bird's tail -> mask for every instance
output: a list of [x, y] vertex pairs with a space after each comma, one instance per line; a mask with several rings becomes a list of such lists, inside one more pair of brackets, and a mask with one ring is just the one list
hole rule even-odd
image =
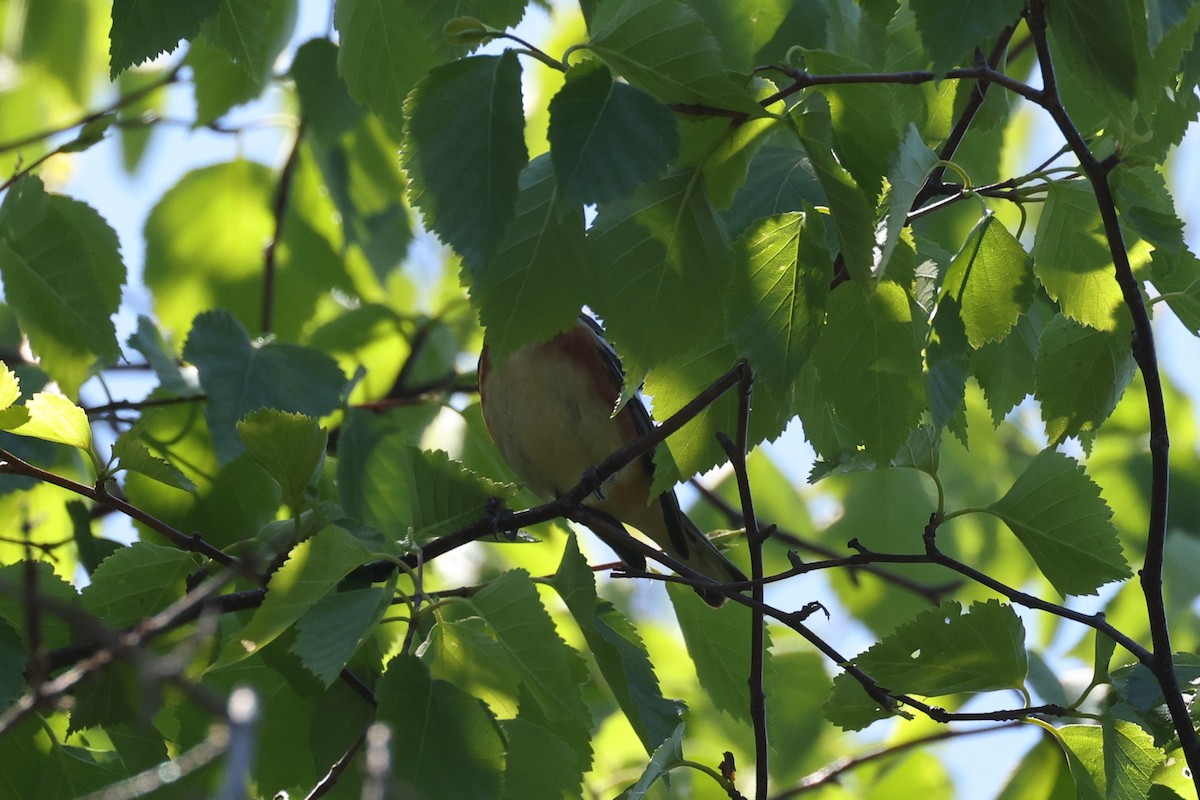
[[[672, 555], [697, 572], [719, 583], [732, 583], [746, 581], [747, 578], [686, 515], [680, 512], [677, 518], [680, 529], [682, 543], [686, 544], [686, 548], [677, 546], [676, 532], [672, 529], [672, 542], [675, 546], [667, 550]], [[695, 586], [696, 592], [706, 604], [715, 608], [724, 604], [726, 597], [723, 592], [701, 586]]]

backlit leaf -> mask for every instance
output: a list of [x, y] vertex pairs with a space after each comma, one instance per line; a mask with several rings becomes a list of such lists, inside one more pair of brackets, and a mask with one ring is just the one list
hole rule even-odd
[[1110, 520], [1113, 513], [1100, 494], [1100, 490], [1075, 460], [1052, 449], [1046, 449], [1036, 456], [1004, 496], [989, 507], [989, 512], [1003, 520], [1022, 543], [1051, 584], [1063, 595], [1090, 595], [1103, 584], [1130, 577], [1131, 573], [1123, 555], [1116, 531]]

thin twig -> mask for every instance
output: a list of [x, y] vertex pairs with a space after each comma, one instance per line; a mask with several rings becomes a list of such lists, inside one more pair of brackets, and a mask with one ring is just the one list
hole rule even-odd
[[273, 329], [275, 290], [277, 267], [277, 251], [283, 237], [283, 230], [290, 199], [291, 186], [306, 128], [305, 120], [302, 118], [297, 128], [293, 142], [280, 174], [273, 205], [273, 233], [264, 250], [263, 291], [260, 328], [263, 335], [270, 334]]
[[[720, 438], [735, 474], [749, 549], [751, 568], [751, 596], [760, 605], [764, 599], [764, 574], [763, 549], [767, 536], [759, 527], [755, 512], [747, 465], [747, 453], [749, 449], [749, 421], [754, 375], [748, 366], [743, 370], [739, 385], [739, 411], [737, 421], [736, 440], [732, 441], [722, 435]], [[751, 608], [750, 670], [748, 675], [749, 709], [755, 739], [755, 800], [766, 800], [769, 789], [769, 751], [766, 698], [764, 681], [765, 665], [765, 619], [760, 607]]]
[[180, 63], [171, 68], [159, 79], [122, 96], [106, 107], [88, 113], [73, 121], [14, 139], [0, 144], [0, 153], [8, 152], [30, 145], [75, 128], [84, 126], [99, 119], [104, 116], [115, 112], [142, 99], [157, 90], [177, 81], [179, 73], [183, 65]]
[[[868, 573], [921, 597], [932, 605], [938, 605], [946, 595], [951, 594], [961, 586], [961, 582], [955, 581], [929, 586], [910, 579], [905, 576], [870, 563], [859, 562], [846, 564], [851, 570]], [[771, 538], [790, 547], [812, 553], [827, 559], [843, 559], [842, 554], [836, 550], [770, 523], [772, 534]], [[724, 515], [730, 525], [737, 528], [744, 527], [744, 519], [741, 513], [712, 490], [705, 486], [699, 480], [693, 479], [689, 483], [698, 490], [703, 498]], [[768, 583], [775, 578], [765, 579]]]
[[54, 485], [115, 509], [166, 537], [177, 547], [200, 554], [261, 584], [262, 578], [252, 574], [239, 560], [210, 544], [197, 534], [187, 535], [145, 511], [105, 491], [82, 484], [30, 464], [7, 451], [0, 449], [0, 473], [23, 475]]
[[1020, 721], [1011, 721], [992, 726], [961, 730], [948, 730], [877, 748], [857, 756], [841, 758], [822, 768], [802, 778], [796, 786], [773, 796], [771, 800], [787, 800], [817, 789], [827, 784], [837, 782], [841, 776], [863, 765], [882, 759], [891, 757], [912, 749], [923, 747], [937, 742], [1009, 730], [1021, 726]]

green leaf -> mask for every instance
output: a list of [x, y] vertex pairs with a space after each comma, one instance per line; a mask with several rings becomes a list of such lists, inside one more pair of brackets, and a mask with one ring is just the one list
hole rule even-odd
[[647, 93], [627, 84], [614, 81], [605, 66], [588, 63], [573, 68], [568, 72], [566, 82], [549, 104], [550, 119], [548, 132], [555, 177], [566, 202], [573, 204], [604, 203], [627, 196], [640, 186], [661, 177], [679, 153], [680, 139], [674, 114]]
[[112, 455], [118, 459], [118, 469], [133, 471], [166, 485], [187, 491], [196, 491], [196, 484], [173, 464], [151, 453], [142, 439], [144, 429], [140, 424], [136, 424], [122, 433], [113, 444]]
[[142, 164], [154, 132], [153, 128], [137, 124], [152, 114], [165, 114], [167, 95], [166, 77], [168, 68], [144, 68], [136, 70], [128, 70], [117, 76], [116, 83], [120, 95], [127, 98], [136, 93], [141, 93], [138, 98], [128, 102], [116, 112], [117, 135], [121, 148], [121, 164], [127, 175], [134, 175]]
[[408, 186], [396, 157], [396, 145], [377, 116], [371, 115], [353, 99], [335, 68], [339, 48], [327, 39], [313, 39], [298, 50], [290, 72], [294, 78], [303, 114], [312, 131], [312, 154], [330, 198], [341, 217], [341, 227], [346, 247], [356, 243], [370, 262], [375, 276], [382, 281], [400, 264], [412, 239], [410, 213], [402, 201]]
[[970, 349], [958, 303], [953, 297], [943, 296], [938, 304], [926, 350], [929, 392], [934, 425], [939, 429], [946, 426], [965, 443], [966, 439], [965, 426], [965, 393], [968, 374]]
[[0, 275], [3, 279], [5, 295], [44, 370], [59, 383], [65, 394], [74, 395], [96, 365], [115, 363], [120, 353], [111, 316], [117, 312], [125, 274], [116, 234], [95, 210], [80, 201], [46, 193], [39, 177], [27, 176], [9, 190], [0, 209]]
[[1200, 336], [1200, 260], [1189, 251], [1178, 255], [1162, 250], [1155, 250], [1150, 265], [1150, 280], [1166, 304], [1185, 327], [1195, 335]]
[[335, 5], [335, 24], [340, 36], [338, 55], [339, 70], [354, 98], [373, 110], [395, 131], [401, 131], [404, 121], [403, 106], [406, 96], [428, 70], [448, 58], [450, 54], [441, 39], [440, 32], [425, 24], [419, 4], [413, 0], [338, 0]]
[[1122, 222], [1132, 228], [1140, 238], [1154, 246], [1155, 250], [1166, 250], [1172, 253], [1180, 253], [1185, 249], [1184, 226], [1177, 214], [1172, 196], [1166, 184], [1164, 175], [1152, 166], [1122, 164], [1111, 173], [1109, 179]]
[[179, 3], [174, 0], [113, 0], [109, 75], [113, 78], [128, 67], [146, 61], [173, 50], [181, 39], [190, 39], [198, 33], [203, 21], [217, 12], [219, 0], [195, 0], [195, 2]]
[[801, 150], [767, 144], [756, 153], [750, 164], [746, 181], [739, 189], [729, 210], [723, 215], [731, 235], [740, 237], [755, 219], [803, 210], [808, 205], [825, 205], [825, 197], [812, 166]]
[[496, 639], [508, 655], [520, 678], [521, 690], [536, 706], [546, 724], [570, 746], [581, 774], [591, 763], [590, 727], [592, 723], [577, 679], [583, 666], [577, 653], [562, 641], [527, 572], [523, 570], [512, 570], [501, 575], [471, 599], [468, 604], [485, 620]]
[[270, 343], [257, 347], [251, 343], [245, 330], [227, 311], [210, 311], [197, 317], [184, 349], [184, 358], [197, 366], [208, 400], [204, 411], [221, 463], [227, 463], [244, 450], [235, 425], [248, 413], [263, 408], [294, 412], [318, 418], [332, 412], [340, 400], [346, 383], [344, 376], [332, 358], [314, 350], [296, 345]]
[[1135, 724], [1122, 720], [1106, 719], [1101, 726], [1087, 725], [1068, 725], [1057, 729], [1057, 733], [1067, 753], [1069, 765], [1076, 784], [1077, 797], [1128, 800], [1146, 797], [1150, 787], [1152, 774], [1164, 757], [1163, 752], [1154, 746], [1150, 736]]
[[510, 51], [501, 56], [477, 56], [436, 67], [416, 86], [405, 105], [407, 124], [402, 159], [411, 181], [410, 199], [423, 213], [426, 225], [462, 256], [468, 265], [477, 265], [496, 253], [514, 216], [519, 176], [528, 159], [523, 136], [524, 119], [521, 101], [521, 69], [515, 54]]
[[1035, 271], [1051, 298], [1057, 302], [1065, 315], [1084, 325], [1098, 329], [1112, 331], [1127, 327], [1128, 323], [1110, 252], [1105, 242], [1102, 223], [1094, 195], [1086, 182], [1077, 181], [1068, 183], [1054, 182], [1050, 187], [1038, 227], [1033, 252]]
[[480, 701], [450, 683], [431, 679], [424, 665], [414, 656], [402, 655], [392, 660], [375, 689], [379, 704], [378, 718], [388, 723], [392, 732], [392, 780], [430, 798], [462, 798], [466, 800], [489, 800], [500, 797], [505, 759], [503, 738], [494, 718]]
[[[889, 175], [889, 168], [902, 141], [899, 131], [892, 124], [879, 124], [879, 120], [890, 119], [895, 105], [892, 90], [882, 84], [829, 84], [816, 87], [828, 101], [832, 126], [832, 141], [839, 160], [871, 202], [882, 194], [883, 179]], [[847, 56], [827, 51], [811, 50], [804, 53], [805, 66], [813, 73], [839, 75], [872, 72], [868, 65]], [[809, 149], [810, 158], [815, 157]]]
[[721, 324], [712, 319], [713, 297], [725, 292], [732, 268], [732, 250], [723, 226], [711, 205], [701, 177], [690, 170], [643, 187], [631, 197], [602, 208], [590, 232], [592, 280], [599, 295], [593, 306], [605, 321], [607, 334], [621, 355], [626, 371], [627, 389], [635, 388], [650, 367], [689, 351], [725, 341]]
[[1017, 23], [1023, 7], [1021, 0], [972, 0], [947, 4], [936, 0], [913, 0], [911, 4], [922, 39], [932, 58], [932, 70], [941, 74], [954, 67], [974, 62], [969, 56], [976, 47], [981, 47], [986, 54], [988, 40], [1008, 25]]
[[938, 161], [936, 154], [925, 144], [916, 126], [910, 124], [905, 138], [896, 150], [888, 176], [889, 185], [885, 203], [887, 210], [876, 229], [876, 242], [878, 247], [873, 274], [878, 281], [886, 272], [902, 233], [907, 224], [907, 216], [926, 178]]
[[261, 95], [264, 87], [224, 51], [210, 44], [205, 39], [199, 38], [189, 44], [185, 62], [193, 74], [196, 109], [196, 126], [213, 124], [233, 108], [247, 103]]
[[[68, 610], [63, 616], [75, 613], [83, 613], [78, 592], [72, 585], [55, 573], [53, 565], [46, 561], [26, 562], [26, 560], [0, 566], [0, 618], [5, 620], [23, 635], [26, 630], [27, 616], [22, 588], [32, 573], [36, 582], [39, 595]], [[42, 615], [41, 622], [41, 640], [44, 646], [50, 649], [64, 646], [72, 642], [75, 631], [60, 615]]]
[[590, 276], [582, 210], [562, 205], [551, 167], [550, 157], [540, 156], [522, 171], [515, 218], [498, 252], [483, 263], [471, 287], [471, 298], [479, 310], [480, 323], [487, 329], [491, 357], [498, 362], [525, 344], [549, 340], [555, 333], [573, 328], [588, 294], [586, 287]]
[[799, 137], [818, 181], [825, 195], [831, 217], [835, 227], [846, 269], [853, 280], [866, 282], [871, 279], [874, 263], [874, 203], [834, 154], [830, 116], [826, 102], [813, 103], [798, 119]]
[[1051, 449], [1046, 449], [1033, 459], [1005, 496], [988, 507], [989, 512], [1003, 520], [1022, 543], [1051, 584], [1063, 595], [1089, 595], [1105, 583], [1128, 578], [1132, 575], [1122, 553], [1116, 530], [1110, 520], [1113, 513], [1101, 496], [1099, 488], [1076, 461]]
[[508, 500], [515, 496], [516, 489], [513, 485], [495, 482], [473, 473], [442, 451], [424, 451], [409, 443], [411, 433], [424, 426], [409, 428], [401, 418], [381, 419], [364, 412], [352, 412], [343, 430], [339, 445], [338, 480], [342, 502], [349, 515], [383, 532], [391, 540], [414, 538], [418, 542], [423, 542], [474, 521], [485, 513], [494, 498]]
[[459, 620], [449, 620], [444, 617], [432, 627], [426, 640], [417, 650], [417, 654], [428, 667], [432, 676], [468, 690], [487, 704], [492, 713], [502, 718], [512, 718], [519, 714], [518, 696], [521, 678], [518, 669], [505, 649], [490, 633], [486, 622], [478, 615]]
[[8, 430], [15, 434], [67, 445], [86, 451], [91, 450], [91, 430], [85, 411], [60, 394], [41, 392], [34, 394], [24, 406], [10, 407], [0, 414], [0, 429]]
[[1041, 404], [1042, 416], [1046, 423], [1048, 438], [1053, 444], [1083, 432], [1097, 430], [1113, 411], [1133, 376], [1136, 367], [1126, 334], [1089, 329], [1060, 315], [1050, 319], [1042, 333], [1035, 366], [1036, 386], [1035, 395]]
[[[1024, 626], [1011, 607], [996, 600], [972, 603], [965, 615], [959, 602], [947, 601], [935, 609], [929, 609], [901, 626], [853, 660], [856, 665], [892, 691], [935, 697], [965, 692], [969, 693], [1022, 688], [1027, 672]], [[848, 675], [835, 680], [835, 694], [838, 683], [848, 681]]]
[[916, 425], [927, 404], [918, 343], [914, 335], [909, 300], [903, 289], [894, 283], [883, 282], [873, 294], [867, 294], [858, 281], [850, 281], [831, 293], [828, 303], [826, 324], [813, 354], [822, 390], [830, 400], [837, 414], [864, 442], [868, 453], [880, 463], [888, 462]]
[[196, 567], [196, 560], [189, 552], [148, 542], [138, 542], [114, 552], [94, 570], [89, 585], [83, 590], [81, 600], [85, 609], [103, 620], [105, 625], [115, 630], [136, 624], [162, 610], [185, 595], [185, 579]]
[[758, 58], [759, 53], [776, 35], [791, 9], [798, 5], [788, 0], [689, 0], [688, 5], [700, 15], [720, 46], [723, 62], [727, 69], [742, 73], [750, 71], [753, 67], [771, 60]]
[[[717, 432], [731, 435], [737, 432], [738, 400], [736, 389], [731, 389], [699, 415], [667, 439], [666, 447], [655, 450], [654, 482], [651, 489], [652, 495], [669, 490], [677, 483], [726, 462], [729, 458], [716, 437]], [[738, 362], [743, 355], [732, 344], [722, 343], [695, 350], [657, 366], [649, 375], [645, 384], [646, 392], [653, 397], [655, 414], [663, 420], [682, 408]], [[777, 439], [793, 414], [791, 408], [792, 384], [774, 385], [765, 382], [754, 394], [748, 439], [752, 448], [762, 441]]]
[[289, 73], [296, 83], [296, 93], [307, 124], [312, 135], [323, 144], [333, 145], [339, 137], [359, 123], [367, 112], [351, 95], [336, 66], [341, 49], [328, 39], [316, 38], [307, 41], [297, 49]]
[[179, 396], [192, 396], [200, 393], [194, 377], [190, 379], [185, 375], [173, 348], [168, 344], [154, 322], [147, 316], [139, 315], [137, 329], [127, 340], [128, 346], [143, 355], [164, 390]]
[[638, 781], [619, 795], [617, 800], [643, 800], [655, 782], [660, 779], [667, 779], [671, 770], [681, 766], [684, 762], [682, 746], [684, 730], [684, 724], [680, 723], [669, 738], [656, 749]]
[[236, 663], [255, 653], [274, 640], [334, 591], [343, 578], [371, 557], [370, 551], [348, 531], [339, 527], [329, 527], [295, 546], [283, 565], [271, 576], [264, 601], [245, 626], [226, 642], [220, 657], [209, 669], [216, 670]]
[[707, 694], [715, 707], [733, 719], [749, 725], [749, 693], [747, 681], [747, 655], [750, 642], [750, 609], [739, 604], [728, 603], [717, 610], [707, 606], [690, 587], [668, 582], [667, 590], [700, 686]]
[[720, 108], [757, 116], [762, 110], [747, 91], [732, 80], [723, 70], [719, 46], [697, 13], [687, 6], [673, 0], [604, 0], [599, 6], [590, 26], [591, 36], [586, 46], [632, 85], [649, 93], [665, 104], [695, 105]]
[[489, 29], [501, 31], [520, 22], [527, 0], [455, 0], [451, 2], [430, 2], [426, 0], [336, 0], [334, 22], [340, 38], [339, 70], [354, 97], [381, 117], [395, 134], [402, 130], [404, 118], [403, 104], [411, 89], [432, 68], [451, 59], [478, 42], [452, 42], [447, 24], [465, 17], [472, 17]]
[[1040, 338], [1048, 312], [1041, 302], [1019, 317], [1013, 330], [1001, 341], [987, 343], [970, 356], [971, 371], [983, 390], [994, 425], [998, 426], [1008, 412], [1035, 390], [1034, 371]]
[[1072, 778], [1062, 750], [1053, 737], [1047, 736], [1037, 742], [1022, 758], [998, 796], [996, 800], [1076, 800], [1077, 796]]
[[736, 274], [731, 284], [731, 296], [726, 303], [727, 323], [734, 347], [749, 360], [758, 381], [774, 394], [791, 383], [809, 357], [819, 336], [829, 289], [831, 259], [825, 247], [824, 221], [810, 208], [806, 211], [765, 218], [753, 224], [734, 244]]
[[2, 362], [0, 362], [0, 412], [6, 410], [18, 400], [21, 394], [18, 376]]
[[261, 85], [270, 77], [273, 63], [288, 41], [295, 22], [297, 11], [297, 0], [219, 0], [218, 12], [203, 23], [201, 33], [209, 43], [223, 51], [248, 74], [253, 82]]
[[663, 697], [653, 665], [637, 630], [624, 615], [607, 602], [597, 597], [594, 577], [573, 535], [569, 539], [552, 583], [578, 625], [605, 680], [648, 754], [653, 752], [677, 728], [683, 707], [680, 702]]
[[328, 687], [336, 680], [348, 661], [389, 608], [395, 589], [395, 576], [386, 585], [325, 594], [295, 622], [296, 636], [289, 650], [300, 657], [305, 667]]
[[460, 16], [450, 20], [444, 25], [443, 32], [452, 45], [467, 47], [474, 47], [487, 43], [503, 32], [487, 25], [474, 17]]
[[522, 718], [503, 720], [501, 724], [507, 745], [505, 756], [504, 792], [500, 800], [522, 800], [529, 797], [555, 798], [577, 796], [580, 790], [581, 776], [571, 765], [573, 754], [567, 744], [545, 727]]
[[515, 496], [516, 488], [509, 484], [495, 482], [474, 473], [452, 459], [443, 451], [425, 451], [410, 446], [405, 448], [400, 464], [396, 465], [404, 476], [402, 482], [392, 484], [394, 492], [398, 487], [407, 491], [410, 514], [409, 523], [417, 542], [426, 541], [470, 523], [482, 516], [497, 498], [508, 499]]
[[19, 632], [6, 620], [0, 618], [0, 706], [11, 708], [13, 703], [24, 693], [26, 687], [24, 678], [28, 657]]
[[263, 408], [248, 415], [236, 423], [237, 432], [248, 453], [282, 488], [285, 501], [295, 512], [306, 504], [305, 492], [324, 456], [328, 435], [315, 419], [299, 414]]
[[[235, 315], [246, 326], [258, 325], [261, 316], [263, 243], [271, 237], [274, 225], [270, 204], [275, 179], [267, 168], [249, 161], [236, 161], [191, 171], [165, 192], [146, 219], [144, 234], [146, 242], [144, 280], [153, 295], [157, 320], [163, 329], [181, 337], [199, 312], [222, 307]], [[221, 204], [208, 202], [211, 197], [223, 197]]]
[[[731, 121], [727, 118], [682, 115], [680, 128], [682, 144], [677, 166], [681, 168], [697, 167], [703, 175], [714, 205], [721, 210], [729, 208], [737, 192], [746, 181], [751, 161], [757, 152], [769, 140], [770, 135], [783, 127], [779, 119], [765, 116], [743, 122]], [[749, 90], [760, 103], [775, 95], [778, 87], [764, 77], [754, 77], [749, 84]], [[780, 114], [786, 110], [784, 100], [775, 100], [766, 110], [773, 114]]]
[[[1158, 680], [1144, 664], [1136, 663], [1111, 671], [1111, 680], [1114, 694], [1120, 703], [1121, 716], [1127, 716], [1131, 710], [1135, 722], [1154, 736], [1156, 743], [1164, 745], [1176, 739], [1177, 735]], [[1194, 653], [1176, 652], [1172, 656], [1177, 683], [1187, 695], [1194, 696], [1194, 688], [1200, 680], [1200, 656]]]
[[1059, 69], [1068, 69], [1082, 81], [1108, 91], [1099, 92], [1101, 97], [1113, 89], [1129, 101], [1136, 95], [1139, 64], [1128, 3], [1123, 0], [1064, 0], [1048, 4], [1045, 11], [1046, 20], [1063, 60]]
[[1033, 299], [1034, 288], [1030, 258], [1021, 245], [995, 216], [989, 212], [981, 218], [948, 268], [943, 289], [959, 302], [966, 335], [972, 347], [978, 349], [988, 342], [999, 342], [1007, 337]]

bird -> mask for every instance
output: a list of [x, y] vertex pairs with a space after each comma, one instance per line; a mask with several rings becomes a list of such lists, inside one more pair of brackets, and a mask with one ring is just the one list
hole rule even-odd
[[[596, 319], [583, 312], [574, 327], [545, 341], [526, 345], [493, 364], [486, 335], [478, 366], [481, 411], [488, 431], [501, 456], [519, 480], [542, 500], [551, 501], [575, 487], [585, 474], [613, 452], [651, 430], [654, 424], [639, 394], [635, 394], [614, 414], [625, 380], [621, 362]], [[626, 465], [583, 502], [621, 525], [631, 525], [689, 568], [717, 583], [744, 582], [747, 577], [729, 561], [682, 510], [673, 488], [651, 499], [654, 465], [652, 451]], [[601, 524], [588, 525], [626, 564], [643, 569], [646, 563], [639, 552]], [[695, 590], [708, 605], [718, 608], [726, 599], [721, 591], [698, 585]]]

